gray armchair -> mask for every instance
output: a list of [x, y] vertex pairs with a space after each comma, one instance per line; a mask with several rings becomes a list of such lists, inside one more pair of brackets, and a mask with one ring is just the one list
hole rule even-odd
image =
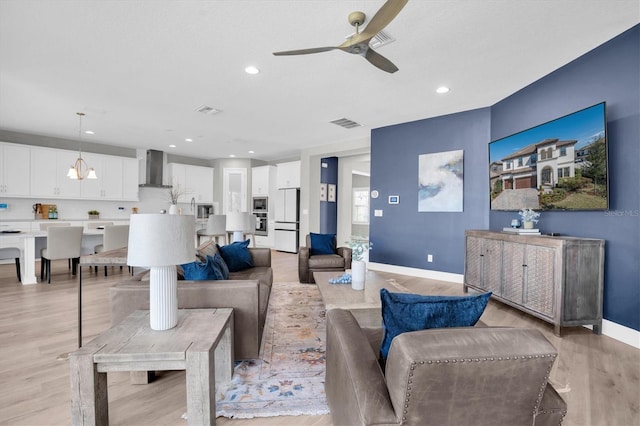
[[331, 254], [311, 255], [311, 247], [310, 234], [306, 235], [306, 246], [300, 247], [298, 254], [298, 259], [299, 279], [301, 283], [315, 283], [313, 272], [343, 272], [347, 269], [351, 269], [352, 251], [349, 247], [336, 247], [336, 239], [334, 239], [335, 254]]
[[529, 329], [484, 327], [442, 328], [404, 333], [393, 339], [383, 373], [378, 360], [379, 349], [382, 336], [382, 328], [361, 328], [350, 311], [332, 308], [327, 313], [326, 371], [325, 390], [334, 425], [527, 425], [559, 425], [568, 410], [566, 404], [547, 380], [557, 354], [553, 345], [537, 330]]

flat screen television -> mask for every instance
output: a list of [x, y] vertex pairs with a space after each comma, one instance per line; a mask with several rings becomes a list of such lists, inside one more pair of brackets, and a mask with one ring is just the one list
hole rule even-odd
[[608, 172], [605, 103], [603, 102], [512, 135], [490, 142], [489, 151], [490, 206], [492, 210], [519, 210], [525, 208], [540, 210], [571, 211], [580, 210], [608, 210]]

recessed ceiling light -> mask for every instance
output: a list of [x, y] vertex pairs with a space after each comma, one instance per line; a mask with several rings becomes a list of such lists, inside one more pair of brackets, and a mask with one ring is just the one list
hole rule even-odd
[[260, 71], [257, 67], [253, 66], [249, 66], [245, 68], [245, 72], [252, 75], [258, 74]]
[[437, 94], [438, 93], [441, 94], [448, 93], [450, 90], [450, 88], [445, 86], [442, 86], [436, 89]]
[[237, 157], [233, 154], [230, 154], [229, 157], [233, 158]]
[[170, 144], [169, 147], [172, 148], [176, 148], [176, 145], [174, 144]]
[[253, 154], [256, 152], [252, 150], [249, 150], [248, 152], [249, 154]]
[[185, 141], [187, 142], [191, 142], [194, 141], [190, 138], [186, 138]]
[[94, 131], [88, 130], [87, 131], [86, 129], [85, 134], [93, 135], [95, 134]]

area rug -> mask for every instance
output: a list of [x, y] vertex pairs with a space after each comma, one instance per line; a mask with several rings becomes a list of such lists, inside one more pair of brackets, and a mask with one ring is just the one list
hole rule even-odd
[[232, 418], [246, 418], [291, 415], [316, 415], [329, 413], [324, 390], [325, 364], [325, 311], [319, 291], [315, 285], [295, 283], [273, 283], [259, 359], [242, 361], [235, 366], [232, 382], [217, 389], [216, 398], [217, 416]]

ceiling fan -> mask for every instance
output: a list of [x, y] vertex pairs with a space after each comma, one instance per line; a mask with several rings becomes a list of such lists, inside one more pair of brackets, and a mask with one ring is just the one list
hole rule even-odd
[[406, 4], [409, 0], [387, 0], [383, 6], [379, 9], [361, 33], [358, 28], [364, 23], [366, 17], [365, 13], [357, 11], [349, 14], [348, 19], [349, 23], [356, 28], [355, 34], [339, 46], [333, 46], [276, 52], [273, 52], [274, 56], [299, 55], [317, 53], [333, 50], [341, 50], [348, 53], [361, 55], [372, 64], [382, 70], [391, 73], [398, 71], [398, 69], [393, 63], [383, 56], [373, 50], [369, 45], [370, 40], [381, 31], [393, 20]]

